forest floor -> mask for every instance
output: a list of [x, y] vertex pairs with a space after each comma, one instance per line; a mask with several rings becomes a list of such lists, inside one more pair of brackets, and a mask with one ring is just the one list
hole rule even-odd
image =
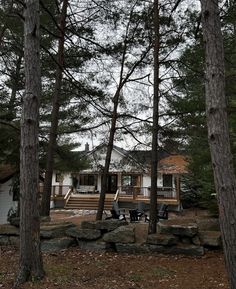
[[[114, 253], [98, 252], [93, 252], [79, 249], [78, 247], [74, 247], [57, 253], [48, 253], [43, 254], [43, 258], [46, 275], [44, 279], [40, 281], [34, 281], [26, 283], [21, 288], [27, 289], [31, 288], [36, 289], [122, 289], [215, 289], [221, 288], [228, 289], [228, 284], [222, 251], [207, 251], [205, 255], [201, 257], [173, 256], [160, 254], [152, 255], [131, 255]], [[7, 247], [0, 250], [0, 288], [11, 289], [18, 267], [19, 253], [17, 249]], [[94, 219], [94, 215], [89, 215], [79, 216], [70, 212], [52, 212], [52, 221], [71, 221], [78, 224], [83, 220]], [[176, 216], [184, 219], [192, 216], [197, 217], [204, 217], [205, 212], [187, 211], [183, 216]], [[147, 232], [147, 225], [144, 224], [138, 228], [141, 240]]]

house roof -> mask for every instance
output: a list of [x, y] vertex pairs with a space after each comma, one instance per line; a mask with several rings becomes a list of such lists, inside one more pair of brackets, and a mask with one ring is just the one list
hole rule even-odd
[[[128, 151], [127, 153], [138, 162], [145, 166], [149, 166], [151, 165], [152, 155], [152, 151], [150, 150], [135, 150], [131, 151]], [[170, 155], [169, 153], [162, 149], [159, 149], [158, 154], [158, 159], [159, 161], [166, 157]]]
[[0, 165], [0, 183], [4, 183], [8, 181], [16, 172], [16, 170], [13, 166], [9, 165], [5, 164], [7, 165]]
[[165, 174], [181, 174], [188, 173], [188, 161], [186, 157], [187, 156], [179, 155], [170, 155], [164, 158], [165, 159], [160, 160], [158, 167], [158, 172]]
[[[158, 153], [158, 172], [165, 174], [180, 174], [187, 173], [188, 171], [187, 167], [188, 165], [188, 161], [186, 157], [182, 155], [176, 154], [171, 154], [165, 150], [161, 148], [159, 148]], [[147, 170], [146, 169], [150, 170], [152, 158], [152, 151], [150, 150], [126, 150], [115, 145], [113, 145], [113, 149], [117, 151], [120, 154], [127, 159], [133, 160], [137, 167], [143, 170]], [[87, 151], [87, 155], [91, 154], [96, 151], [100, 149], [101, 147], [105, 146], [104, 142], [103, 144], [101, 144], [91, 151]]]

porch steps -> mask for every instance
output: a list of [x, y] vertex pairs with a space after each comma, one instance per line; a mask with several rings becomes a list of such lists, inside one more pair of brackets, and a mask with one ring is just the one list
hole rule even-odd
[[[99, 196], [81, 196], [75, 196], [71, 195], [69, 199], [65, 206], [65, 209], [74, 209], [93, 210], [97, 210], [99, 201]], [[114, 198], [115, 197], [106, 197], [104, 205], [104, 210], [108, 210], [112, 209], [112, 205]]]

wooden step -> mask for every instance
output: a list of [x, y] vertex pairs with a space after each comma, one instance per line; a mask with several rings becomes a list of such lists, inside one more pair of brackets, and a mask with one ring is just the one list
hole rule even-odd
[[[67, 209], [76, 209], [93, 210], [97, 210], [99, 201], [99, 199], [98, 197], [90, 196], [79, 197], [71, 196], [68, 201], [65, 207]], [[105, 199], [104, 208], [106, 210], [110, 210], [112, 207], [113, 198], [107, 198]]]

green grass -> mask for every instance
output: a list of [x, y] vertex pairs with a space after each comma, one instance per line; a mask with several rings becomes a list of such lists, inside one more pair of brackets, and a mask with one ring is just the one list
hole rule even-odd
[[133, 273], [135, 274], [131, 274], [129, 277], [130, 280], [136, 282], [142, 281], [143, 280], [143, 276], [137, 273]]
[[2, 282], [6, 279], [5, 278], [6, 273], [0, 272], [0, 282]]
[[102, 267], [106, 264], [105, 263], [101, 261], [97, 261], [95, 262], [96, 266], [96, 267], [100, 268], [104, 268]]
[[59, 264], [61, 265], [56, 264], [55, 265], [45, 266], [46, 276], [47, 274], [48, 278], [54, 282], [59, 283], [57, 284], [69, 283], [73, 280], [74, 274], [73, 276], [73, 271], [70, 266], [69, 266], [66, 264]]
[[164, 277], [168, 277], [174, 275], [176, 272], [173, 270], [169, 269], [165, 267], [161, 267], [159, 266], [157, 267], [151, 268], [150, 271], [150, 275], [153, 276]]

